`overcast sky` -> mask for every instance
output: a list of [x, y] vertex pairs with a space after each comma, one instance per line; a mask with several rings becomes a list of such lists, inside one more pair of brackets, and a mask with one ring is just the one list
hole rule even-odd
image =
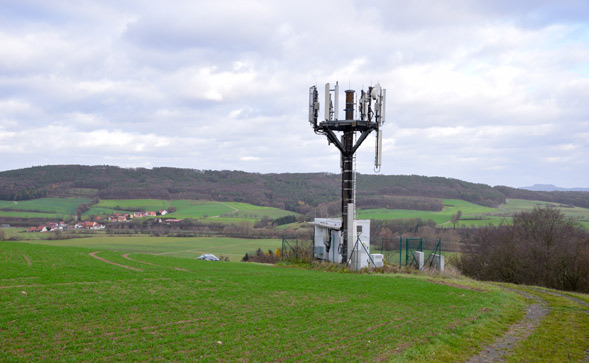
[[[315, 135], [308, 122], [308, 87], [317, 84], [322, 96], [324, 83], [340, 81], [341, 89], [364, 89], [378, 82], [387, 90], [387, 121], [383, 128], [383, 174], [411, 174], [448, 177], [492, 185], [525, 186], [539, 183], [570, 187], [589, 187], [589, 1], [494, 0], [482, 1], [397, 1], [379, 0], [345, 1], [126, 1], [0, 0], [0, 171], [52, 164], [116, 165], [123, 167], [169, 167], [257, 172], [339, 172], [339, 151], [322, 136]], [[357, 152], [357, 171], [373, 174], [374, 140], [372, 134]]]

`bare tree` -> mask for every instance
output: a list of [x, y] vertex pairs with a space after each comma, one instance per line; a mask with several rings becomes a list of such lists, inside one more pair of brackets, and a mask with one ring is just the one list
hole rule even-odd
[[539, 285], [558, 289], [589, 292], [589, 233], [564, 216], [557, 208], [536, 208], [530, 212], [522, 212], [515, 215], [512, 226], [488, 227], [477, 230], [470, 238], [467, 247], [462, 254], [459, 267], [464, 273], [477, 279], [490, 280]]

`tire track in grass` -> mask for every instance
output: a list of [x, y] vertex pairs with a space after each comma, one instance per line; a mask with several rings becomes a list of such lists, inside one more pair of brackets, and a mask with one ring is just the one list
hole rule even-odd
[[[563, 297], [573, 301], [586, 307], [589, 308], [589, 303], [585, 301], [575, 297], [566, 294], [548, 290], [537, 287], [533, 287], [532, 289], [538, 291], [542, 293], [546, 293], [557, 296]], [[589, 310], [586, 310], [586, 313], [589, 314]]]
[[[123, 254], [122, 257], [131, 261], [159, 267], [167, 267], [159, 265], [144, 261], [133, 259], [129, 257], [130, 253], [125, 253], [127, 254]], [[184, 268], [172, 267], [173, 269], [181, 271], [190, 271]]]
[[538, 326], [543, 318], [547, 315], [550, 310], [546, 301], [537, 296], [525, 292], [517, 289], [502, 287], [504, 289], [518, 293], [529, 299], [534, 300], [534, 303], [528, 305], [526, 309], [526, 315], [518, 322], [510, 326], [509, 330], [502, 336], [498, 338], [495, 342], [482, 348], [481, 352], [477, 355], [469, 359], [466, 363], [495, 362], [502, 362], [505, 355], [512, 352], [515, 347], [522, 341], [526, 339]]
[[27, 263], [30, 268], [32, 266], [32, 262], [30, 258], [25, 254], [23, 254], [23, 256]]
[[[552, 291], [551, 291], [536, 287], [532, 289], [540, 292], [550, 294], [556, 296], [563, 297], [568, 299], [585, 307], [586, 307], [585, 312], [585, 313], [589, 315], [589, 303], [585, 301], [569, 295]], [[586, 350], [583, 352], [585, 353], [584, 362], [589, 362], [589, 345]]]
[[218, 203], [232, 209], [233, 211], [219, 215], [210, 217], [211, 218], [213, 218], [226, 217], [232, 214], [234, 214], [240, 211], [240, 210], [234, 207], [222, 202], [216, 202]]
[[103, 258], [96, 255], [96, 254], [102, 252], [100, 251], [97, 251], [89, 253], [90, 256], [104, 262], [121, 267], [135, 271], [139, 272], [143, 272], [143, 270], [141, 269], [126, 265], [119, 264], [115, 262], [107, 260]]

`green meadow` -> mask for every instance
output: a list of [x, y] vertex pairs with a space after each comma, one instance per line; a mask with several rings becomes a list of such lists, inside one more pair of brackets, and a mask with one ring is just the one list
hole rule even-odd
[[0, 360], [7, 361], [241, 361], [276, 361], [295, 362], [340, 361], [443, 360], [470, 356], [475, 350], [476, 343], [489, 340], [502, 333], [508, 323], [521, 316], [522, 302], [515, 296], [491, 287], [482, 292], [400, 275], [366, 275], [331, 273], [253, 264], [200, 261], [162, 256], [133, 254], [124, 258], [121, 253], [104, 251], [95, 255], [118, 265], [111, 264], [90, 255], [96, 249], [30, 245], [18, 243], [0, 243], [0, 340]]
[[[223, 256], [228, 257], [230, 261], [239, 262], [246, 253], [254, 252], [259, 248], [265, 251], [271, 250], [273, 251], [282, 246], [282, 239], [250, 239], [219, 237], [155, 237], [140, 234], [116, 235], [99, 234], [88, 237], [60, 240], [27, 240], [21, 242], [54, 246], [82, 247], [114, 251], [161, 255], [186, 258], [196, 258], [205, 253], [212, 253], [218, 257]], [[37, 236], [41, 233], [30, 233]]]
[[373, 209], [357, 210], [358, 219], [399, 219], [420, 218], [423, 220], [433, 220], [436, 224], [441, 225], [450, 224], [452, 216], [461, 210], [462, 216], [459, 225], [476, 218], [476, 221], [486, 221], [487, 225], [500, 218], [491, 215], [497, 213], [498, 209], [483, 206], [457, 199], [443, 199], [444, 205], [443, 210], [438, 212], [430, 211], [407, 210], [391, 209]]
[[188, 218], [220, 223], [234, 223], [244, 221], [254, 223], [266, 216], [273, 219], [289, 215], [296, 215], [296, 212], [281, 210], [276, 208], [257, 206], [247, 203], [182, 200], [174, 200], [170, 201], [160, 200], [143, 199], [141, 200], [102, 200], [85, 213], [86, 216], [95, 215], [110, 215], [117, 212], [121, 212], [132, 210], [143, 209], [147, 211], [156, 211], [176, 207], [175, 213], [170, 213], [165, 217], [172, 218], [183, 219]]
[[[92, 205], [90, 209], [83, 214], [83, 219], [87, 219], [93, 216], [107, 217], [116, 213], [127, 213], [139, 210], [152, 211], [167, 210], [171, 207], [177, 208], [175, 212], [168, 214], [167, 218], [183, 219], [188, 218], [220, 223], [230, 224], [245, 221], [253, 224], [266, 216], [273, 219], [289, 215], [297, 215], [297, 213], [269, 207], [256, 206], [248, 203], [180, 200], [133, 199], [135, 200], [102, 200], [97, 204]], [[77, 198], [42, 198], [33, 200], [16, 202], [10, 201], [0, 201], [0, 217], [31, 218], [41, 218], [58, 220], [75, 218], [77, 207], [81, 204], [91, 203], [91, 199]]]
[[[589, 209], [546, 202], [511, 199], [497, 208], [491, 208], [456, 199], [443, 199], [444, 209], [438, 212], [428, 211], [392, 209], [361, 209], [356, 211], [359, 219], [387, 220], [398, 219], [420, 218], [425, 221], [432, 220], [440, 227], [452, 228], [451, 218], [459, 211], [463, 214], [455, 226], [479, 227], [504, 223], [511, 223], [511, 217], [518, 212], [531, 210], [535, 207], [551, 206], [559, 209], [568, 216], [589, 229]], [[134, 199], [136, 200], [101, 200], [82, 215], [85, 220], [93, 216], [106, 217], [115, 213], [126, 213], [142, 209], [148, 211], [156, 211], [173, 207], [177, 210], [165, 217], [181, 219], [190, 218], [212, 223], [235, 224], [243, 222], [254, 224], [265, 216], [274, 219], [289, 215], [297, 215], [297, 213], [275, 208], [258, 206], [246, 203], [184, 200]], [[25, 218], [41, 218], [57, 220], [73, 218], [77, 207], [83, 203], [90, 203], [91, 199], [77, 198], [42, 198], [37, 200], [22, 201], [15, 204], [13, 201], [0, 201], [0, 217]]]
[[[508, 331], [510, 325], [524, 316], [527, 301], [520, 295], [492, 284], [477, 282], [458, 277], [396, 274], [359, 274], [245, 263], [199, 261], [194, 259], [103, 250], [97, 247], [88, 248], [0, 242], [0, 361], [64, 361], [221, 361], [344, 362], [465, 361]], [[531, 336], [506, 357], [508, 361], [583, 360], [589, 329], [589, 318], [584, 307], [568, 299], [530, 290], [546, 299], [550, 312]], [[574, 294], [586, 300], [586, 295]]]
[[84, 214], [85, 216], [96, 215], [102, 215], [107, 216], [116, 213], [122, 213], [142, 209], [146, 211], [153, 211], [166, 210], [172, 207], [176, 207], [177, 211], [168, 215], [168, 217], [182, 219], [186, 218], [201, 219], [210, 216], [217, 216], [232, 212], [235, 210], [227, 206], [220, 202], [184, 200], [178, 200], [170, 201], [150, 199], [135, 199], [133, 200], [102, 200], [97, 204], [92, 206], [92, 208]]
[[511, 223], [511, 216], [518, 212], [531, 210], [535, 207], [542, 207], [551, 206], [560, 209], [564, 215], [577, 221], [582, 225], [589, 228], [589, 209], [577, 207], [569, 207], [558, 204], [538, 201], [534, 201], [511, 199], [498, 208], [492, 208], [479, 205], [461, 200], [453, 199], [443, 199], [444, 205], [443, 210], [439, 212], [410, 210], [390, 209], [369, 209], [357, 210], [358, 219], [369, 219], [382, 220], [399, 219], [420, 218], [425, 221], [432, 219], [439, 227], [452, 227], [451, 218], [460, 210], [462, 214], [460, 219], [457, 223], [457, 226], [480, 227], [491, 225], [498, 225], [502, 223]]
[[75, 216], [76, 210], [79, 205], [83, 203], [88, 203], [92, 200], [83, 198], [43, 198], [31, 200], [14, 202], [15, 201], [0, 201], [0, 216], [22, 218], [40, 218], [63, 219], [68, 217]]

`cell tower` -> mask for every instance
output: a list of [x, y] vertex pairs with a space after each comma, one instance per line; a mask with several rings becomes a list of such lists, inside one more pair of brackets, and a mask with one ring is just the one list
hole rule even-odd
[[[354, 154], [362, 143], [372, 131], [376, 131], [375, 170], [380, 172], [382, 151], [382, 133], [381, 128], [385, 121], [385, 111], [386, 89], [382, 89], [378, 83], [374, 86], [368, 87], [368, 91], [361, 90], [359, 99], [355, 101], [355, 90], [345, 90], [345, 120], [339, 120], [339, 86], [337, 81], [333, 90], [328, 82], [325, 86], [324, 120], [319, 121], [318, 116], [320, 108], [319, 95], [316, 85], [309, 88], [309, 120], [316, 134], [325, 135], [329, 143], [335, 145], [341, 154], [342, 184], [342, 197], [341, 202], [342, 218], [341, 229], [343, 242], [340, 246], [341, 263], [348, 263], [348, 252], [355, 242], [354, 219], [355, 209]], [[361, 134], [355, 142], [356, 132]], [[341, 132], [341, 137], [336, 136], [336, 132]], [[356, 104], [359, 108], [356, 113]]]

